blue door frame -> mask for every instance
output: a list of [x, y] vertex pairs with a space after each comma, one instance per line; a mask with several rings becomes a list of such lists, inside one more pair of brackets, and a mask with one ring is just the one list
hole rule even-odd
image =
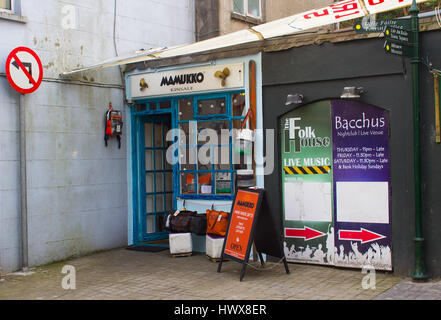
[[[150, 241], [160, 240], [168, 238], [168, 232], [161, 229], [166, 211], [172, 210], [175, 206], [173, 198], [173, 168], [166, 165], [166, 156], [167, 144], [166, 140], [167, 128], [171, 128], [172, 124], [172, 110], [164, 110], [153, 114], [138, 114], [132, 115], [133, 124], [132, 131], [133, 136], [132, 143], [133, 150], [132, 155], [134, 160], [133, 163], [133, 176], [138, 178], [134, 182], [136, 201], [134, 201], [134, 243], [137, 245], [142, 245]], [[146, 144], [146, 131], [150, 130], [151, 136], [147, 137], [151, 143]], [[157, 144], [158, 127], [161, 135], [160, 141], [160, 145]], [[171, 182], [167, 184], [167, 177], [171, 178]], [[168, 198], [173, 204], [166, 203]], [[171, 186], [169, 191], [166, 186]]]

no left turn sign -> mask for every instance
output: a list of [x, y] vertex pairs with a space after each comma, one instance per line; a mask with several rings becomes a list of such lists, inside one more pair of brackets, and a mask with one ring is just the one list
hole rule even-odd
[[41, 61], [37, 54], [31, 49], [24, 47], [18, 47], [10, 53], [6, 61], [6, 73], [8, 81], [15, 90], [23, 94], [29, 94], [38, 89], [42, 81], [43, 75], [43, 69]]

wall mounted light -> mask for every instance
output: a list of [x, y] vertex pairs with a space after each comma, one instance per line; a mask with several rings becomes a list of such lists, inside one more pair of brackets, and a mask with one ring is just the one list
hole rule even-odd
[[303, 103], [304, 99], [304, 97], [302, 94], [296, 93], [294, 94], [288, 94], [287, 97], [285, 104], [287, 106], [293, 104], [299, 105], [299, 104]]
[[362, 93], [364, 93], [364, 88], [362, 87], [345, 87], [341, 96], [342, 99], [349, 98], [360, 98]]

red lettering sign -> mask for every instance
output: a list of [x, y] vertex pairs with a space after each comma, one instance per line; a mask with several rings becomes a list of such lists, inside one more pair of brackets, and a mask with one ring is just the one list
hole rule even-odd
[[241, 260], [245, 260], [248, 247], [250, 243], [250, 237], [260, 194], [252, 192], [248, 192], [243, 190], [238, 190], [232, 213], [228, 234], [226, 241], [224, 253], [230, 256], [237, 258]]

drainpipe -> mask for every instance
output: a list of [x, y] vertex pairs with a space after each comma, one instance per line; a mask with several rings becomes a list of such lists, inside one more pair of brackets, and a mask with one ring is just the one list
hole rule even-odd
[[28, 234], [27, 199], [27, 184], [26, 161], [26, 133], [25, 110], [25, 95], [20, 93], [19, 100], [19, 112], [20, 134], [20, 184], [21, 212], [22, 250], [22, 270], [24, 273], [28, 272]]
[[413, 137], [414, 143], [414, 173], [415, 221], [415, 237], [414, 239], [415, 261], [413, 277], [414, 280], [424, 280], [428, 277], [425, 270], [424, 255], [424, 239], [422, 233], [422, 208], [421, 185], [421, 155], [420, 132], [420, 93], [419, 88], [420, 76], [419, 74], [420, 60], [419, 26], [419, 10], [416, 3], [416, 0], [413, 0], [409, 13], [411, 14], [411, 29], [413, 41], [413, 56], [411, 60], [412, 70], [413, 113], [414, 127], [414, 133]]

